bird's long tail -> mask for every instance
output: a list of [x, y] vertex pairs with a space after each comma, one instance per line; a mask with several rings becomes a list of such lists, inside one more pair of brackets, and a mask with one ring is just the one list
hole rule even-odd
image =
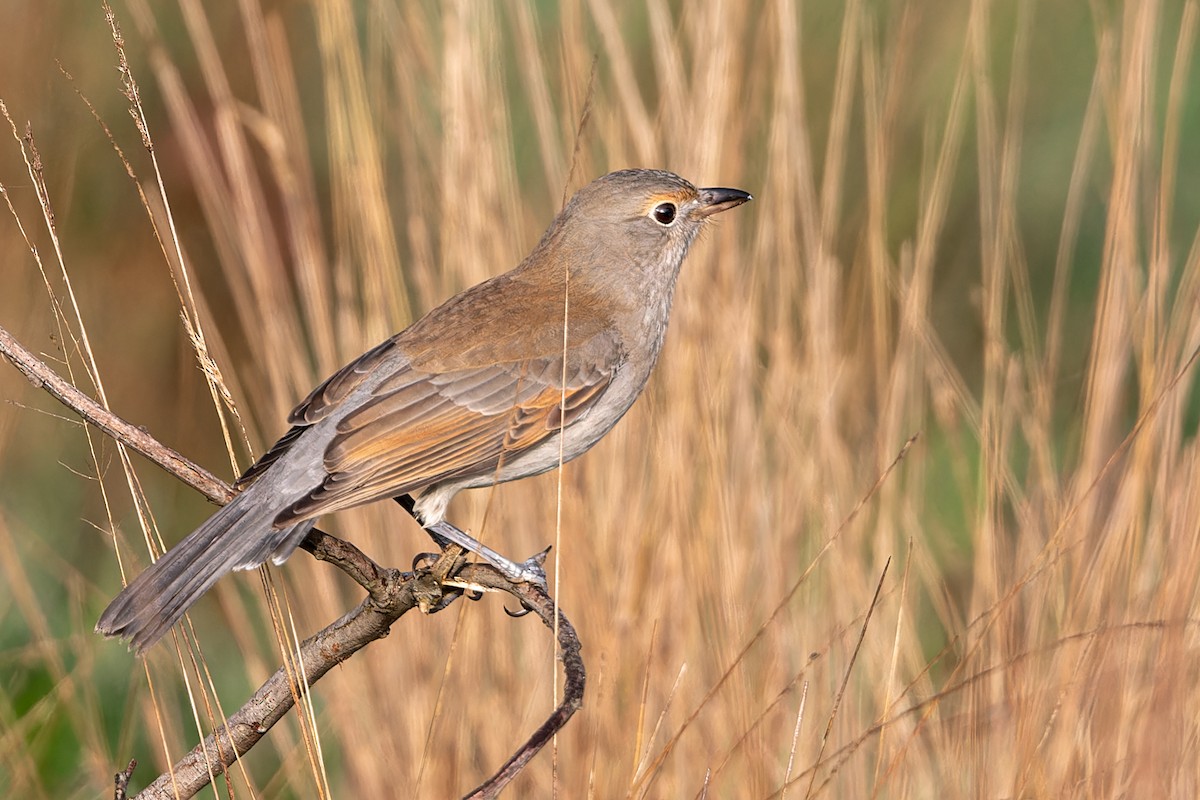
[[107, 636], [127, 638], [135, 651], [140, 652], [156, 643], [215, 582], [230, 571], [257, 567], [272, 558], [277, 564], [286, 559], [315, 524], [315, 520], [306, 520], [289, 527], [275, 529], [272, 524], [275, 511], [252, 496], [256, 487], [252, 487], [235, 498], [133, 580], [110, 604], [100, 617], [95, 630]]

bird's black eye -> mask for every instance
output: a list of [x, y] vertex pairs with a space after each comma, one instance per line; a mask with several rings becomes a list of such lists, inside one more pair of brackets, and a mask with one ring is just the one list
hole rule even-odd
[[656, 222], [664, 226], [669, 226], [675, 221], [677, 212], [676, 206], [673, 203], [665, 202], [656, 206], [652, 211], [652, 215]]

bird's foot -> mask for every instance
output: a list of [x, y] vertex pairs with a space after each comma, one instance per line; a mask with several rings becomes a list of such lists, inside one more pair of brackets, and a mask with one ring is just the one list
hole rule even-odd
[[443, 520], [426, 527], [427, 532], [437, 541], [445, 540], [458, 545], [466, 550], [475, 554], [498, 571], [508, 580], [513, 583], [530, 583], [547, 590], [547, 580], [544, 565], [549, 548], [519, 563], [515, 562], [485, 545], [452, 524]]

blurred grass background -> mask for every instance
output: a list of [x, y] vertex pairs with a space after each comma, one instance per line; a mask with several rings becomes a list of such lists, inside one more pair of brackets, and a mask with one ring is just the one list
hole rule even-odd
[[[227, 478], [283, 431], [285, 414], [320, 378], [457, 290], [518, 263], [571, 190], [614, 168], [651, 165], [756, 195], [698, 243], [684, 270], [667, 347], [648, 394], [612, 436], [565, 470], [560, 601], [579, 629], [591, 677], [585, 707], [559, 739], [557, 775], [546, 752], [523, 774], [513, 796], [653, 797], [835, 796], [1193, 797], [1200, 793], [1200, 705], [1197, 626], [1200, 520], [1196, 390], [1200, 114], [1194, 2], [873, 2], [360, 2], [119, 3], [116, 7], [170, 209], [127, 109], [111, 29], [96, 3], [7, 1], [0, 90], [19, 134], [0, 147], [0, 180], [16, 213], [0, 213], [0, 324], [91, 390], [63, 280], [20, 142], [29, 121], [65, 266], [112, 409]], [[121, 583], [112, 532], [128, 571], [148, 561], [137, 509], [172, 543], [212, 509], [135, 456], [128, 474], [114, 445], [84, 429], [8, 367], [0, 384], [0, 784], [15, 797], [107, 795], [112, 772], [136, 755], [140, 787], [211, 727], [206, 689], [230, 712], [280, 661], [258, 579], [230, 577], [191, 613], [212, 685], [166, 642], [142, 665], [91, 627]], [[552, 650], [538, 623], [510, 621], [494, 599], [427, 618], [410, 618], [317, 686], [314, 702], [330, 793], [343, 797], [458, 796], [492, 772], [551, 708]], [[520, 558], [554, 539], [556, 475], [458, 498], [451, 517]], [[323, 780], [294, 717], [248, 756], [221, 794], [270, 797], [319, 797]], [[275, 573], [304, 635], [340, 616], [359, 596], [339, 575], [301, 554]], [[325, 521], [383, 563], [403, 566], [427, 543], [400, 511], [381, 504]], [[194, 293], [193, 317], [241, 416], [227, 419], [232, 457], [175, 293], [185, 265]], [[132, 180], [77, 90], [94, 105], [137, 174]], [[855, 645], [886, 561], [892, 561], [856, 660]], [[921, 436], [876, 493], [870, 488], [914, 432]]]

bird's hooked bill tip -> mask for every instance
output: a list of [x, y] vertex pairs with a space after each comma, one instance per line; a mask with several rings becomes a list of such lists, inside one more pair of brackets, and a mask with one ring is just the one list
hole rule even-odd
[[751, 194], [742, 190], [730, 188], [714, 188], [702, 188], [699, 193], [701, 205], [700, 214], [706, 217], [733, 208], [753, 199]]

